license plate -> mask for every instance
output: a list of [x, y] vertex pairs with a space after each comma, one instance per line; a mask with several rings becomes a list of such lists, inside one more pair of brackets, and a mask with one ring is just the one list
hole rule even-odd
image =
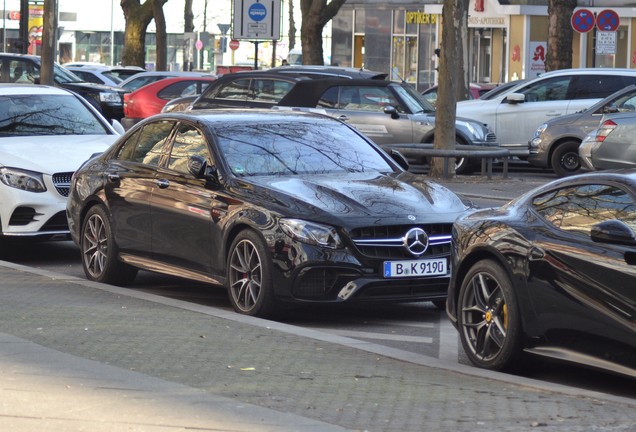
[[384, 262], [384, 278], [414, 277], [444, 275], [448, 274], [447, 258], [441, 258], [439, 259], [400, 261], [388, 261]]

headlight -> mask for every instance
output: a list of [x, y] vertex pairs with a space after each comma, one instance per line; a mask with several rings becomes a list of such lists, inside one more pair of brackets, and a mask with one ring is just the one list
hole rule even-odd
[[337, 233], [333, 227], [328, 226], [297, 219], [282, 219], [279, 221], [282, 231], [295, 240], [305, 243], [330, 248], [340, 248], [342, 244]]
[[466, 128], [470, 133], [478, 141], [483, 141], [485, 136], [484, 128], [479, 125], [472, 122], [461, 121], [457, 121], [455, 126], [462, 126]]
[[537, 129], [534, 133], [533, 137], [536, 138], [540, 137], [545, 130], [547, 129], [548, 125], [545, 123], [543, 124], [537, 128]]
[[115, 92], [100, 92], [99, 94], [99, 98], [101, 102], [118, 104], [122, 102], [122, 99], [120, 94]]
[[42, 174], [34, 172], [12, 168], [2, 167], [0, 170], [0, 181], [10, 187], [31, 192], [40, 193], [44, 192], [47, 190], [43, 180]]

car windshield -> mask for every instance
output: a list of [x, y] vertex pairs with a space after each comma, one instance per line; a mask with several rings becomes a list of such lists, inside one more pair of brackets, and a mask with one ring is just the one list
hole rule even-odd
[[430, 113], [435, 112], [435, 107], [413, 88], [407, 85], [403, 86], [399, 85], [391, 85], [393, 89], [401, 99], [404, 106], [410, 113]]
[[349, 172], [392, 172], [393, 168], [382, 155], [357, 134], [346, 126], [331, 122], [326, 123], [296, 122], [292, 124], [269, 123], [218, 126], [215, 129], [220, 149], [230, 168], [236, 176], [286, 175]]
[[54, 78], [56, 82], [61, 83], [68, 83], [85, 82], [80, 78], [74, 74], [70, 71], [54, 63]]
[[10, 96], [0, 96], [0, 137], [19, 136], [64, 135], [103, 135], [109, 133], [106, 128], [91, 111], [74, 96], [70, 95], [12, 95]]

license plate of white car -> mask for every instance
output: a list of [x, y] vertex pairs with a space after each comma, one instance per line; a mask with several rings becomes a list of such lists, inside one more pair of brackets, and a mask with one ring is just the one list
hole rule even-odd
[[447, 258], [440, 258], [438, 259], [399, 261], [384, 261], [384, 277], [387, 278], [414, 277], [446, 275], [448, 272]]

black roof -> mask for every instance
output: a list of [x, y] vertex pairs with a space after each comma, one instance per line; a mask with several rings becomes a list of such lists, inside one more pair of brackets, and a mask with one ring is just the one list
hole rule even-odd
[[384, 80], [389, 74], [362, 69], [328, 66], [319, 66], [305, 65], [303, 66], [284, 66], [272, 68], [267, 70], [247, 71], [239, 71], [222, 75], [221, 78], [230, 79], [238, 76], [245, 77], [287, 77], [294, 80], [305, 78], [335, 78], [358, 79], [367, 79]]
[[392, 85], [399, 85], [401, 84], [390, 81], [370, 79], [355, 79], [343, 81], [342, 79], [317, 79], [313, 80], [305, 80], [297, 82], [294, 86], [276, 105], [280, 106], [305, 107], [315, 107], [321, 95], [331, 87], [340, 86], [353, 86], [362, 87], [366, 86], [379, 87], [386, 87]]

